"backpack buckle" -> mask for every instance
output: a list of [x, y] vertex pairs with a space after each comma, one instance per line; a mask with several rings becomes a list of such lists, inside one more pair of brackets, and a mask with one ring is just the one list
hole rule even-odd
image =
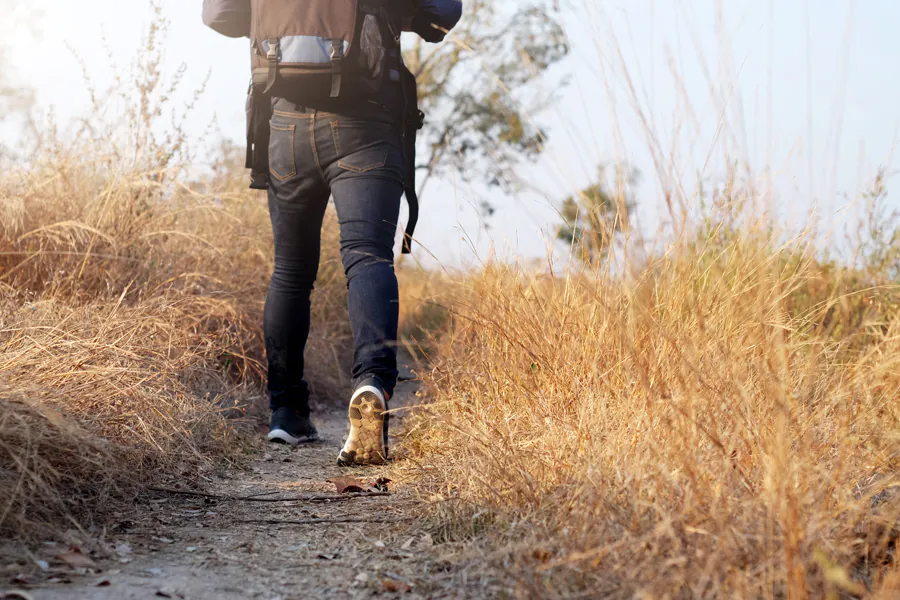
[[277, 61], [279, 55], [280, 45], [280, 40], [277, 38], [273, 40], [269, 40], [269, 48], [266, 56], [269, 61]]
[[268, 67], [267, 81], [264, 93], [269, 93], [275, 84], [277, 79], [278, 60], [279, 56], [280, 42], [279, 38], [268, 40], [269, 46], [266, 56], [267, 57]]
[[344, 56], [343, 40], [336, 38], [331, 40], [332, 47], [331, 52], [332, 82], [330, 96], [332, 98], [339, 98], [342, 86], [342, 73], [343, 69], [342, 64]]

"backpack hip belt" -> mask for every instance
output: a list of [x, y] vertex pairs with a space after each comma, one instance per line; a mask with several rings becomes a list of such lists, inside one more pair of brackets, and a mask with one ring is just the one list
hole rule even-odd
[[403, 254], [409, 253], [419, 211], [415, 182], [416, 174], [415, 156], [416, 132], [422, 128], [424, 115], [418, 110], [415, 77], [405, 68], [400, 53], [401, 18], [415, 14], [415, 0], [251, 0], [251, 60], [253, 77], [248, 102], [248, 142], [247, 165], [251, 170], [251, 187], [264, 190], [268, 184], [268, 143], [272, 96], [278, 96], [279, 89], [302, 90], [302, 94], [312, 105], [321, 100], [343, 99], [362, 102], [378, 93], [386, 75], [401, 83], [405, 106], [401, 121], [402, 147], [407, 169], [404, 187], [410, 209], [409, 222], [404, 235]]

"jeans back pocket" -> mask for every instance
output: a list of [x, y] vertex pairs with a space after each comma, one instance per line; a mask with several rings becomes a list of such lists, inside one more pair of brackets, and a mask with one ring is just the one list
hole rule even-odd
[[292, 178], [297, 175], [297, 167], [295, 157], [295, 124], [280, 124], [270, 123], [271, 132], [269, 146], [269, 169], [272, 176], [282, 181]]
[[384, 167], [387, 163], [390, 155], [396, 149], [399, 153], [399, 145], [394, 141], [399, 135], [394, 127], [388, 123], [372, 120], [358, 120], [336, 119], [331, 124], [333, 137], [338, 160], [338, 166], [345, 170], [361, 173]]

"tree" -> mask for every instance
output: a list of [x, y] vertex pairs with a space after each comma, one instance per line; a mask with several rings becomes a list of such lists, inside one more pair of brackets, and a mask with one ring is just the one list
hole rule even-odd
[[565, 223], [557, 228], [557, 237], [571, 246], [576, 257], [586, 264], [595, 264], [605, 256], [617, 235], [627, 231], [630, 226], [630, 215], [634, 206], [633, 189], [638, 181], [639, 175], [636, 170], [618, 166], [611, 186], [608, 180], [606, 169], [601, 166], [596, 181], [580, 192], [565, 199], [560, 212]]
[[543, 150], [545, 133], [530, 118], [553, 99], [553, 93], [542, 92], [538, 87], [545, 73], [568, 54], [568, 42], [552, 0], [506, 0], [475, 0], [466, 3], [463, 20], [442, 45], [430, 46], [419, 40], [405, 52], [406, 62], [418, 81], [420, 107], [426, 114], [426, 125], [420, 136], [419, 167], [423, 189], [430, 177], [455, 171], [492, 186], [515, 186], [515, 168], [524, 159], [533, 158]]

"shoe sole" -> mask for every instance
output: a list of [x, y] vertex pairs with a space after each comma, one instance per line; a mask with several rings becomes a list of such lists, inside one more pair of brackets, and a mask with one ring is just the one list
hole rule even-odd
[[357, 391], [350, 404], [348, 412], [351, 428], [346, 442], [337, 461], [339, 466], [344, 467], [362, 465], [378, 465], [386, 463], [386, 450], [384, 442], [384, 425], [386, 405], [378, 389], [371, 386], [364, 386]]
[[274, 429], [276, 430], [271, 430], [267, 436], [267, 440], [272, 443], [279, 444], [284, 444], [294, 446], [305, 443], [309, 443], [318, 441], [318, 435], [311, 435], [300, 437], [296, 437], [281, 429]]

